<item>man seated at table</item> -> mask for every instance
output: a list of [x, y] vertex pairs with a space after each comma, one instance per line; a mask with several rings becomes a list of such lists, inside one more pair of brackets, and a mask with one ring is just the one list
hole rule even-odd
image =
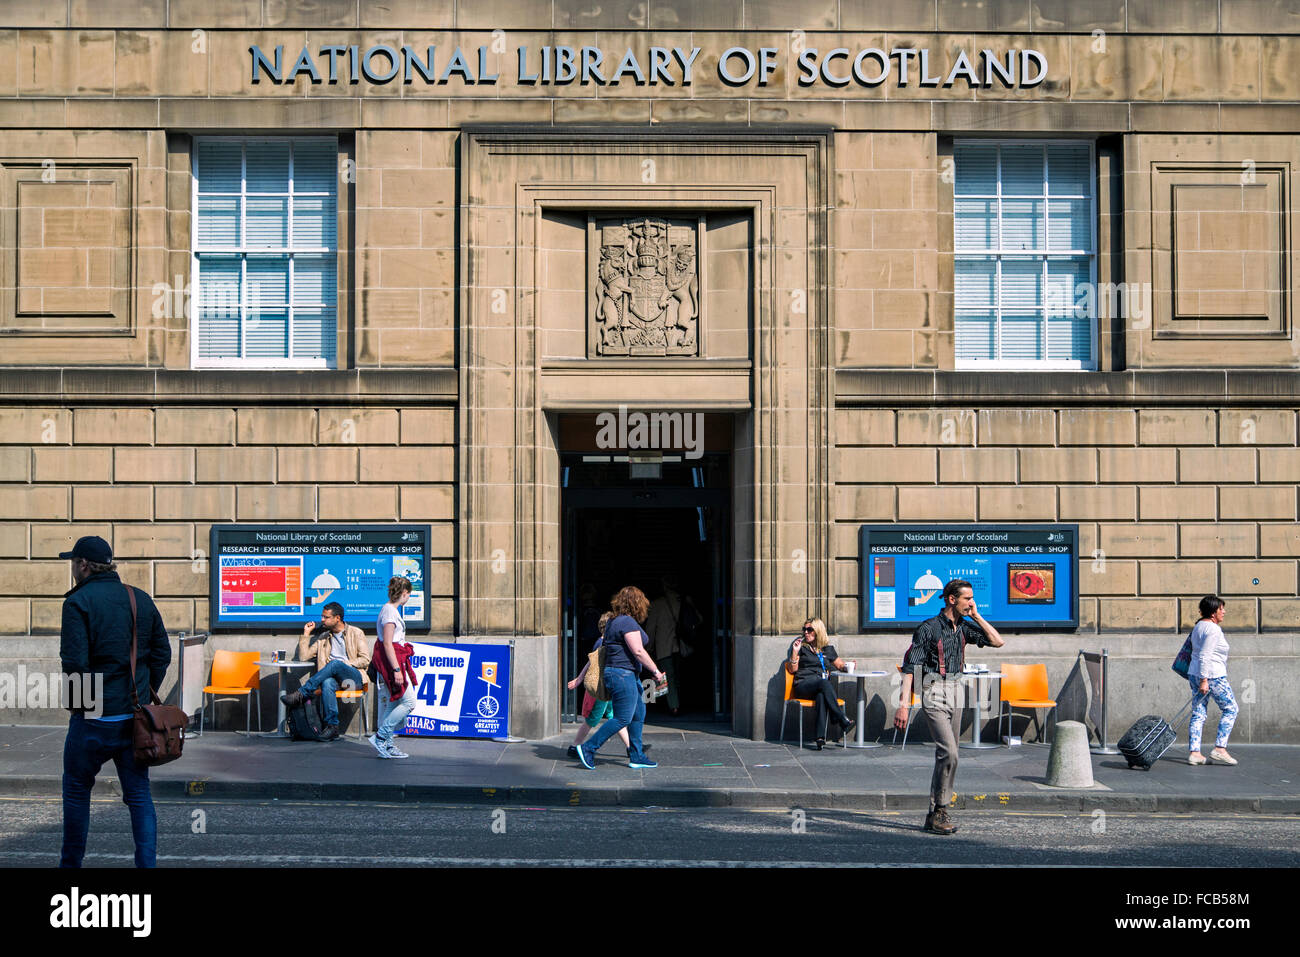
[[333, 740], [339, 736], [336, 692], [341, 687], [348, 689], [364, 688], [367, 680], [366, 672], [371, 656], [371, 649], [361, 629], [345, 623], [343, 606], [336, 602], [330, 602], [322, 607], [319, 625], [309, 622], [305, 623], [298, 647], [298, 660], [307, 661], [314, 655], [317, 663], [317, 672], [301, 684], [298, 690], [281, 696], [286, 707], [296, 707], [319, 689], [321, 693], [322, 718], [325, 724], [322, 734], [322, 740]]

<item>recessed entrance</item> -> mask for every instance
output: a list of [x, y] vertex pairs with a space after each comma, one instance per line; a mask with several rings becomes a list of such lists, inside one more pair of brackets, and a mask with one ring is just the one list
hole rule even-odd
[[[730, 722], [732, 677], [731, 585], [732, 549], [732, 456], [723, 452], [630, 450], [598, 450], [594, 452], [561, 451], [562, 576], [561, 717], [566, 722], [580, 719], [582, 691], [569, 691], [563, 684], [580, 670], [598, 635], [597, 622], [612, 595], [622, 586], [635, 584], [653, 601], [663, 598], [674, 612], [689, 603], [700, 619], [686, 646], [671, 662], [678, 713], [671, 715], [667, 696], [648, 706], [647, 723], [670, 724], [705, 720]], [[562, 423], [561, 436], [565, 446], [590, 444], [581, 424]], [[726, 439], [730, 439], [729, 418], [718, 416], [726, 422]], [[591, 416], [562, 417], [592, 422]]]

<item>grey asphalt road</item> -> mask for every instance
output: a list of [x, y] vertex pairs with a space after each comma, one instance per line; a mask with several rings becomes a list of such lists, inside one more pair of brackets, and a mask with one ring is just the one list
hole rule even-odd
[[[187, 867], [327, 865], [380, 866], [515, 866], [634, 865], [695, 867], [809, 865], [905, 866], [1216, 867], [1300, 867], [1295, 816], [1248, 814], [1182, 815], [1116, 812], [1083, 814], [957, 812], [958, 834], [945, 838], [921, 831], [918, 812], [703, 809], [494, 808], [483, 806], [277, 802], [158, 801], [160, 867]], [[0, 798], [0, 867], [56, 865], [61, 836], [61, 807], [58, 799]], [[127, 809], [115, 800], [93, 802], [87, 866], [131, 866], [132, 846]]]

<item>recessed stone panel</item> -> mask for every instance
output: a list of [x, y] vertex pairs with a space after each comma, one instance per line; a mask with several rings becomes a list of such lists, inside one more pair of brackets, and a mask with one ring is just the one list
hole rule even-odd
[[71, 333], [100, 336], [132, 335], [131, 278], [133, 205], [132, 192], [133, 169], [129, 164], [85, 165], [54, 159], [41, 162], [5, 164], [0, 179], [4, 208], [1, 272], [0, 330], [7, 334], [46, 336]]
[[1153, 164], [1152, 230], [1155, 305], [1152, 334], [1155, 339], [1256, 338], [1289, 337], [1290, 287], [1285, 210], [1288, 204], [1289, 164], [1263, 164], [1247, 158], [1236, 164]]
[[[1177, 184], [1173, 186], [1174, 321], [1218, 319], [1266, 322], [1279, 312], [1281, 289], [1281, 215], [1274, 196], [1271, 203], [1265, 185], [1244, 186]], [[1250, 279], [1263, 279], [1259, 285]]]

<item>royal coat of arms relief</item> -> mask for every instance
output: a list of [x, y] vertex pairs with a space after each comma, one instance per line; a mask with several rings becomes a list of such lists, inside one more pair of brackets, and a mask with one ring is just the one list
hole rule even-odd
[[592, 356], [699, 356], [699, 307], [698, 226], [654, 217], [640, 217], [615, 221], [601, 220], [595, 224], [597, 264], [591, 285], [594, 301], [594, 321], [591, 326]]

